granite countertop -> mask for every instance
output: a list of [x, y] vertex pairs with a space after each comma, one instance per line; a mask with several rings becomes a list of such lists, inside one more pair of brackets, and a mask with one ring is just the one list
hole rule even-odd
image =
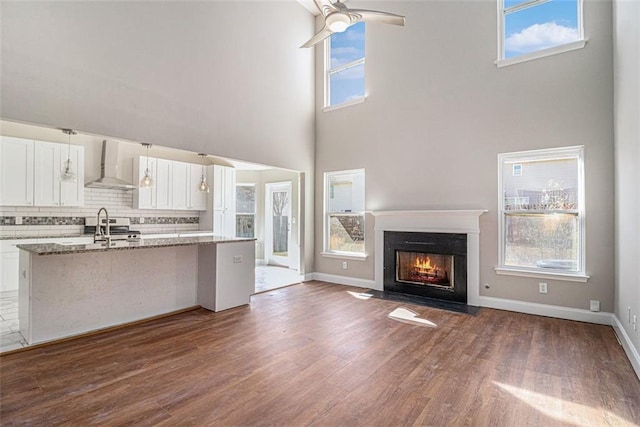
[[255, 238], [241, 238], [217, 236], [201, 236], [199, 237], [180, 237], [149, 239], [149, 238], [133, 241], [122, 240], [118, 241], [112, 241], [109, 247], [106, 246], [106, 242], [100, 242], [88, 244], [76, 244], [64, 245], [52, 243], [40, 244], [31, 244], [17, 245], [18, 248], [38, 255], [56, 255], [123, 250], [145, 249], [176, 246], [203, 245], [250, 241], [255, 241]]
[[57, 238], [74, 238], [92, 236], [92, 234], [74, 233], [69, 234], [65, 234], [45, 235], [35, 235], [13, 236], [0, 236], [0, 240], [11, 240], [34, 239]]

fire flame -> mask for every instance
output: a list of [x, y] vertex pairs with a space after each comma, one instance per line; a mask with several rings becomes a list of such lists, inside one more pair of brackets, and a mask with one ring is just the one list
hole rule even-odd
[[426, 271], [431, 270], [435, 267], [432, 267], [430, 258], [429, 257], [421, 258], [423, 257], [418, 257], [415, 262], [415, 266], [418, 270], [422, 271]]

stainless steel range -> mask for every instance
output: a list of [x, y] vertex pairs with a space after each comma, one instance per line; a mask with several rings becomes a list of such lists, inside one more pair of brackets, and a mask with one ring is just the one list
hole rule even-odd
[[[112, 240], [136, 240], [140, 239], [140, 231], [130, 229], [130, 218], [109, 218], [109, 233]], [[94, 216], [90, 217], [85, 217], [85, 222], [84, 233], [96, 235], [97, 217]], [[100, 220], [100, 228], [98, 234], [106, 235], [107, 218], [102, 217]]]

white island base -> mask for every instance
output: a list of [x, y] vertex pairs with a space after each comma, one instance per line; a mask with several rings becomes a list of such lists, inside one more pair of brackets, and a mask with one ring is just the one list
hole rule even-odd
[[202, 245], [174, 246], [128, 250], [107, 250], [92, 252], [40, 255], [24, 250], [20, 251], [19, 315], [20, 331], [29, 344], [36, 344], [82, 334], [199, 306], [217, 311], [249, 303], [254, 287], [254, 241], [244, 241]]

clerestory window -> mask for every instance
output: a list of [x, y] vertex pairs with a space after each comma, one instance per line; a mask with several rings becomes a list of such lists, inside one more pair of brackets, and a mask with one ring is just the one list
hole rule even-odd
[[582, 6], [583, 0], [498, 0], [498, 21], [499, 25], [498, 48], [498, 58], [497, 65], [501, 66], [524, 61], [584, 47], [585, 43], [583, 31]]
[[360, 22], [350, 26], [345, 32], [332, 34], [325, 42], [325, 109], [331, 109], [331, 107], [351, 105], [363, 101], [365, 97], [365, 22]]

